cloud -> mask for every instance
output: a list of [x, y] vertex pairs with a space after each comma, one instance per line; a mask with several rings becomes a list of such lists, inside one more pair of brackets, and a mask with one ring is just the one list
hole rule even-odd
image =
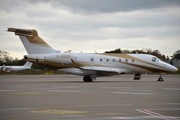
[[65, 51], [70, 49], [75, 51], [102, 52], [118, 48], [127, 49], [137, 49], [148, 48], [157, 49], [161, 51], [162, 54], [171, 55], [177, 50], [179, 50], [180, 38], [180, 13], [179, 15], [180, 7], [180, 0], [157, 0], [159, 1], [129, 0], [124, 1], [118, 0], [100, 0], [96, 1], [84, 0], [75, 0], [71, 1], [63, 0], [35, 0], [23, 1], [19, 0], [15, 1], [11, 0], [6, 1], [0, 1], [0, 49], [9, 52], [14, 57], [22, 58], [26, 53], [24, 48], [18, 37], [11, 33], [4, 32], [9, 27], [26, 28], [38, 30], [39, 35], [53, 47], [53, 48]]
[[[173, 6], [178, 6], [180, 5], [180, 1], [178, 0], [170, 0], [172, 1], [166, 0], [146, 0], [109, 0], [75, 0], [71, 1], [65, 0], [56, 0], [52, 2], [48, 1], [50, 3], [54, 6], [57, 7], [59, 7], [59, 5], [63, 5], [67, 7], [73, 11], [73, 12], [82, 13], [96, 13], [96, 12], [100, 13], [104, 13], [121, 12], [126, 12], [140, 10], [150, 10], [158, 8]], [[30, 2], [34, 3], [35, 1], [33, 0]]]

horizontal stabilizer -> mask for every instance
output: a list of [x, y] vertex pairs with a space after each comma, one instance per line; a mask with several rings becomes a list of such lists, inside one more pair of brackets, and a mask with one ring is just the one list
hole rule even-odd
[[20, 38], [28, 54], [43, 54], [54, 53], [61, 52], [56, 50], [55, 50], [52, 48], [39, 36], [37, 31], [33, 29], [28, 29], [12, 28], [8, 28], [7, 32], [8, 31], [10, 32], [14, 32], [16, 36], [17, 34]]
[[[27, 36], [32, 36], [33, 34], [33, 30], [29, 29], [24, 29], [12, 28], [8, 28], [8, 30], [6, 31], [13, 32], [16, 34], [14, 35]], [[38, 35], [37, 32], [36, 30], [36, 35]]]

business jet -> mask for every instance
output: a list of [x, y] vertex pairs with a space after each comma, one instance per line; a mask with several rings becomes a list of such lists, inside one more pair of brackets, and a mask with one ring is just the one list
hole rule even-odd
[[9, 29], [7, 31], [16, 33], [14, 34], [18, 36], [19, 36], [28, 54], [23, 57], [28, 61], [48, 67], [60, 70], [65, 72], [82, 76], [84, 76], [83, 78], [84, 82], [91, 82], [97, 78], [98, 77], [108, 76], [119, 75], [129, 73], [134, 73], [134, 80], [140, 80], [141, 76], [142, 73], [146, 73], [157, 72], [161, 74], [158, 80], [159, 81], [163, 81], [162, 75], [161, 73], [164, 72], [176, 72], [177, 68], [167, 63], [162, 61], [158, 58], [152, 55], [146, 54], [116, 54], [94, 53], [81, 53], [63, 52], [56, 50], [51, 47], [39, 36], [37, 31], [33, 29], [32, 29], [7, 28]]
[[8, 71], [6, 72], [15, 71], [20, 71], [24, 70], [31, 69], [32, 63], [31, 62], [27, 62], [22, 66], [4, 66], [6, 65], [0, 66], [0, 70], [3, 72]]

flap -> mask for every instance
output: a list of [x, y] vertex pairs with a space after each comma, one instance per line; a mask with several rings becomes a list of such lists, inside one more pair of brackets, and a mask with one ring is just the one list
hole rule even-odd
[[95, 71], [108, 72], [122, 74], [128, 72], [129, 72], [129, 70], [117, 68], [108, 67], [98, 66], [86, 66], [84, 67], [80, 67], [80, 69], [88, 70]]

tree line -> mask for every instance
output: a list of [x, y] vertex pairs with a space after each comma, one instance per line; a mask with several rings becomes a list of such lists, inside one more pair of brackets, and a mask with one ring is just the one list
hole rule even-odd
[[127, 54], [149, 54], [153, 55], [157, 57], [163, 61], [170, 60], [171, 59], [172, 60], [177, 59], [175, 60], [180, 60], [180, 50], [173, 52], [175, 53], [171, 56], [170, 57], [163, 54], [158, 50], [153, 50], [150, 48], [146, 49], [146, 48], [140, 50], [138, 49], [134, 50], [130, 50], [124, 49], [126, 50], [122, 50], [120, 48], [113, 50], [104, 52], [107, 53], [112, 53]]
[[171, 59], [168, 57], [170, 56], [165, 56], [164, 54], [160, 54], [162, 53], [158, 50], [153, 50], [149, 48], [148, 49], [144, 49], [138, 50], [140, 49], [134, 50], [126, 50], [128, 49], [122, 50], [120, 48], [118, 49], [113, 50], [104, 52], [107, 53], [112, 53], [127, 54], [150, 54], [155, 56], [159, 58], [164, 61], [167, 60]]

